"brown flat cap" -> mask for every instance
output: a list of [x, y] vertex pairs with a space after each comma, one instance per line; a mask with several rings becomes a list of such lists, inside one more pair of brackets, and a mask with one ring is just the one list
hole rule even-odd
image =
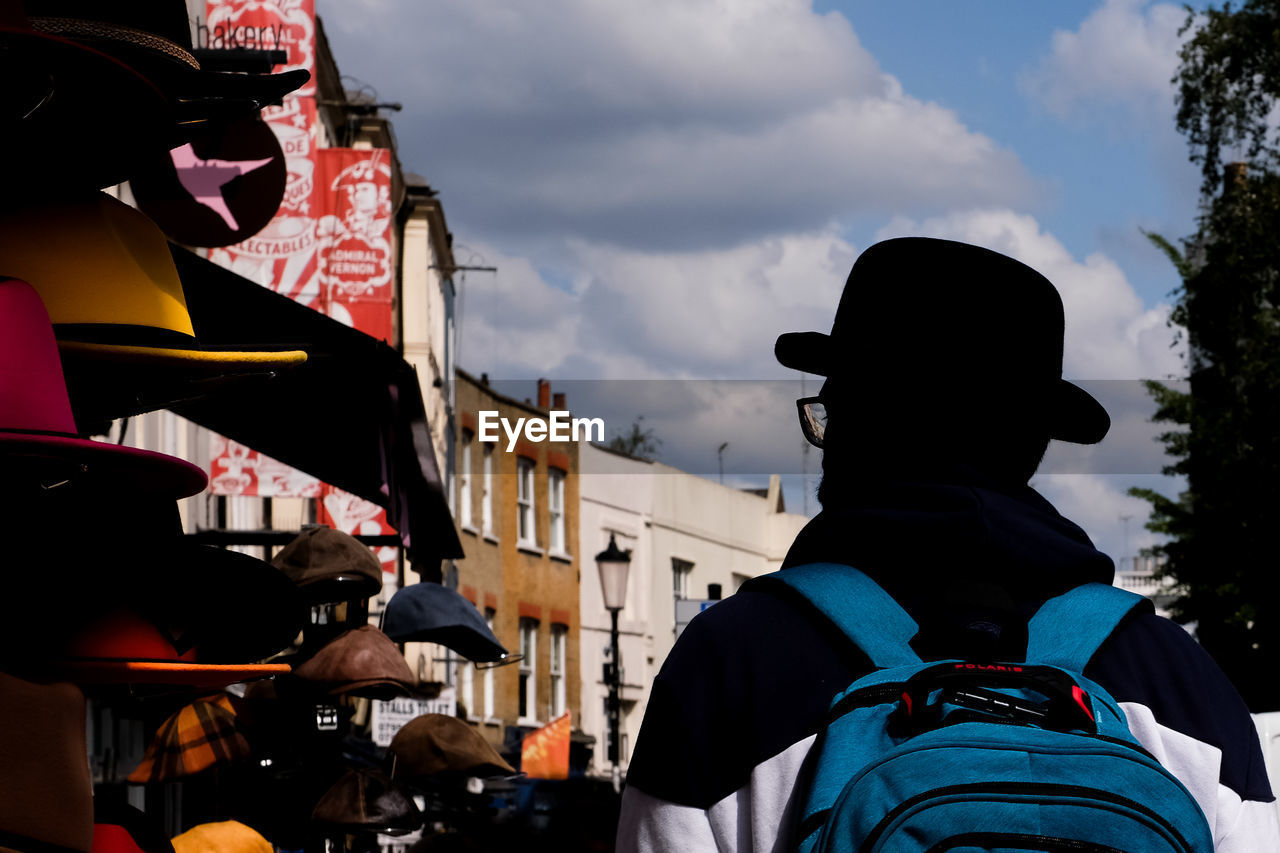
[[389, 749], [395, 757], [393, 774], [395, 778], [413, 779], [427, 777], [441, 778], [456, 777], [481, 777], [513, 775], [517, 773], [476, 730], [460, 719], [440, 714], [424, 714], [410, 721], [392, 738]]
[[305, 530], [277, 554], [271, 562], [295, 583], [309, 602], [315, 604], [358, 600], [377, 595], [382, 589], [382, 565], [368, 547], [346, 533], [327, 527], [316, 527]]
[[372, 626], [366, 625], [344, 632], [324, 646], [309, 660], [296, 668], [294, 673], [298, 678], [323, 686], [332, 694], [352, 693], [380, 698], [408, 693], [419, 682], [396, 646], [383, 632]]
[[0, 754], [3, 758], [3, 770], [0, 774], [0, 837], [18, 850], [59, 848], [90, 853], [93, 841], [94, 811], [86, 742], [86, 707], [84, 694], [71, 683], [34, 684], [0, 672]]
[[372, 831], [394, 835], [411, 832], [422, 826], [423, 816], [409, 795], [380, 771], [370, 768], [362, 768], [347, 772], [324, 795], [313, 810], [312, 819], [317, 822], [341, 828], [348, 831]]

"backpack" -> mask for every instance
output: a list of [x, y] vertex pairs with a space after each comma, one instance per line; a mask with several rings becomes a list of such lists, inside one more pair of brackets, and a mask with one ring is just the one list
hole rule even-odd
[[1136, 741], [1116, 701], [1081, 671], [1129, 611], [1147, 602], [1138, 595], [1094, 582], [1047, 601], [1030, 621], [1026, 661], [1001, 663], [954, 660], [923, 662], [907, 644], [917, 634], [917, 623], [867, 575], [842, 564], [814, 564], [789, 568], [765, 577], [782, 582], [808, 600], [868, 656], [876, 669], [835, 696], [806, 763], [796, 838], [803, 853], [1027, 851], [1087, 853], [1213, 853], [1213, 840], [1204, 814], [1186, 788]]

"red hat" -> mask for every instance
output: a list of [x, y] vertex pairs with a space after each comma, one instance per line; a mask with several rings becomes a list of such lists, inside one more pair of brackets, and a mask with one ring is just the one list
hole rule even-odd
[[45, 307], [34, 290], [24, 281], [0, 278], [0, 457], [27, 463], [51, 473], [83, 475], [101, 483], [114, 481], [135, 491], [165, 494], [176, 499], [196, 494], [207, 486], [207, 474], [200, 468], [179, 458], [153, 452], [79, 438], [65, 385], [57, 344]]

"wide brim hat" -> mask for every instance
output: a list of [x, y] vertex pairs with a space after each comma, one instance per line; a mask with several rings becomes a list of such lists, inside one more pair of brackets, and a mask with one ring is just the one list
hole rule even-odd
[[318, 824], [349, 832], [374, 832], [392, 835], [406, 834], [421, 827], [425, 818], [409, 794], [381, 772], [372, 768], [359, 768], [347, 772], [322, 796], [313, 810], [312, 819]]
[[409, 694], [419, 683], [398, 648], [385, 634], [372, 626], [365, 625], [344, 632], [322, 647], [307, 661], [296, 667], [294, 674], [296, 678], [309, 683], [331, 695], [353, 694], [375, 698], [392, 698]]
[[90, 852], [93, 841], [94, 807], [86, 740], [86, 702], [84, 694], [70, 683], [34, 683], [0, 672], [0, 754], [3, 758], [3, 771], [0, 775], [0, 848], [21, 851], [50, 850]]
[[942, 381], [963, 391], [966, 387], [1034, 394], [1053, 439], [1089, 445], [1101, 441], [1110, 428], [1110, 418], [1101, 404], [1083, 388], [1061, 377], [1065, 323], [1061, 297], [1051, 282], [1033, 268], [999, 253], [969, 244], [932, 238], [912, 237], [885, 240], [868, 248], [855, 262], [844, 288], [831, 333], [797, 332], [780, 335], [775, 344], [776, 359], [787, 368], [839, 380], [850, 393], [891, 386], [918, 387], [923, 395], [931, 382]]
[[505, 659], [509, 653], [497, 639], [476, 607], [455, 591], [436, 583], [422, 582], [403, 587], [388, 601], [383, 618], [382, 629], [394, 642], [432, 642], [451, 649], [471, 661], [493, 662]]
[[121, 60], [144, 76], [174, 104], [180, 118], [197, 119], [213, 111], [226, 115], [229, 108], [239, 112], [255, 112], [277, 103], [311, 79], [308, 71], [297, 69], [274, 73], [239, 73], [204, 69], [194, 52], [185, 0], [154, 0], [148, 3], [103, 4], [94, 0], [24, 0], [28, 30], [36, 35], [61, 39]]
[[383, 586], [383, 573], [381, 563], [368, 547], [347, 533], [325, 526], [317, 526], [304, 530], [272, 559], [272, 564], [298, 586], [306, 600], [314, 604], [335, 603], [368, 598], [379, 594]]
[[138, 210], [101, 191], [60, 197], [43, 203], [7, 205], [0, 209], [0, 274], [27, 280], [36, 290], [45, 304], [64, 357], [86, 356], [114, 363], [180, 367], [195, 376], [280, 369], [304, 363], [307, 353], [294, 349], [224, 349], [203, 346], [196, 338], [178, 272], [167, 241], [160, 229]]
[[387, 749], [394, 759], [392, 774], [393, 778], [410, 780], [505, 776], [515, 775], [517, 771], [472, 727], [459, 718], [438, 714], [425, 714], [411, 720], [396, 733]]
[[47, 312], [35, 290], [22, 280], [0, 278], [0, 457], [4, 457], [7, 477], [13, 481], [26, 476], [57, 482], [71, 479], [117, 486], [123, 490], [164, 495], [175, 499], [197, 494], [208, 484], [204, 470], [182, 459], [150, 451], [82, 438], [78, 433], [66, 389], [56, 343]]

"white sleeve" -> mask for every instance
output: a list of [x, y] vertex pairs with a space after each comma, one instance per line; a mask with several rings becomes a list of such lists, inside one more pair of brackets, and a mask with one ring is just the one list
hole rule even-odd
[[1276, 803], [1242, 799], [1238, 793], [1219, 781], [1222, 754], [1218, 748], [1158, 722], [1150, 708], [1139, 703], [1121, 702], [1121, 706], [1127, 718], [1131, 732], [1148, 751], [1189, 790], [1204, 814], [1212, 831], [1216, 853], [1260, 853], [1264, 851], [1280, 851], [1280, 818]]

